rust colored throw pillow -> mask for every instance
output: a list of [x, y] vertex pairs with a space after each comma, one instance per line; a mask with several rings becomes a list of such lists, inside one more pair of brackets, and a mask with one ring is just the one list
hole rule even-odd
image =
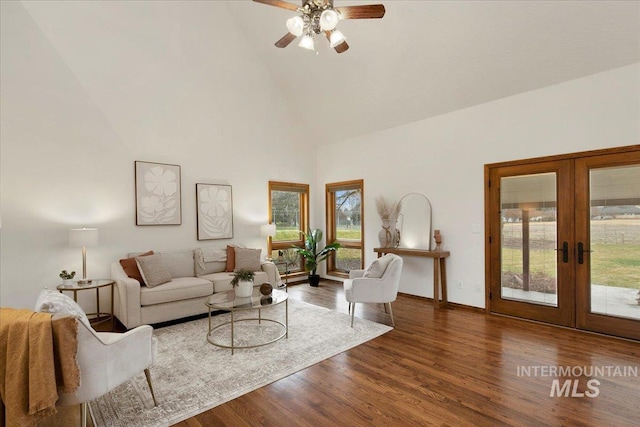
[[[141, 274], [137, 265], [135, 257], [123, 259], [119, 261], [124, 271], [129, 278], [135, 279], [139, 281], [141, 285], [145, 285]], [[155, 254], [153, 251], [149, 251], [138, 255], [141, 256], [147, 256]]]
[[227, 246], [227, 255], [226, 268], [226, 272], [233, 272], [235, 269], [235, 251], [234, 246], [228, 245]]

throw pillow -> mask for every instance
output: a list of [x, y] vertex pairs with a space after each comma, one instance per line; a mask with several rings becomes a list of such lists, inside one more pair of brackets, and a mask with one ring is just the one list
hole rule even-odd
[[34, 311], [39, 312], [43, 312], [53, 314], [66, 314], [74, 316], [89, 327], [91, 327], [90, 323], [83, 309], [70, 297], [62, 293], [49, 289], [43, 289], [40, 293], [35, 304]]
[[387, 267], [394, 258], [386, 255], [382, 257], [375, 259], [364, 272], [362, 278], [380, 278], [384, 273]]
[[[122, 258], [119, 262], [127, 276], [136, 280], [142, 285], [145, 285], [141, 274], [137, 265], [135, 257], [123, 259]], [[138, 255], [143, 256], [153, 255], [154, 253], [153, 251], [149, 251]]]
[[136, 262], [140, 271], [144, 281], [148, 287], [153, 287], [168, 282], [172, 280], [171, 274], [164, 263], [161, 254], [136, 257]]
[[233, 272], [235, 268], [235, 254], [234, 247], [235, 246], [227, 245], [227, 253], [226, 268], [226, 272]]
[[261, 257], [261, 249], [254, 249], [234, 247], [235, 257], [235, 270], [243, 269], [251, 271], [259, 271], [261, 268], [260, 255]]

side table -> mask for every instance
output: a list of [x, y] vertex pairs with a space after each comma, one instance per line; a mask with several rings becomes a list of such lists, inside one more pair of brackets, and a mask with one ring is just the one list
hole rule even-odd
[[[429, 258], [433, 259], [433, 302], [435, 310], [447, 306], [447, 295], [446, 268], [445, 259], [450, 256], [450, 251], [434, 251], [423, 249], [395, 248], [373, 248], [380, 258], [384, 254], [390, 253], [402, 256], [413, 256]], [[442, 301], [440, 298], [440, 290], [442, 294]]]
[[[87, 313], [87, 317], [94, 316], [94, 318], [90, 318], [90, 323], [94, 324], [111, 321], [111, 332], [115, 331], [114, 302], [114, 281], [109, 279], [95, 279], [87, 284], [79, 284], [76, 280], [70, 285], [59, 285], [55, 288], [61, 293], [70, 291], [73, 292], [73, 298], [77, 303], [77, 295], [80, 291], [96, 289], [96, 313]], [[110, 305], [110, 313], [101, 312], [100, 307], [100, 288], [110, 287], [111, 304]]]

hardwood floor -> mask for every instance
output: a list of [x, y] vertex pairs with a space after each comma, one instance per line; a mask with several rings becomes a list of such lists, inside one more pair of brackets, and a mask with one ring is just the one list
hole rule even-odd
[[[393, 306], [396, 328], [387, 334], [180, 423], [177, 427], [226, 426], [363, 426], [367, 425], [514, 426], [572, 425], [591, 426], [637, 426], [640, 419], [640, 378], [633, 375], [633, 367], [640, 376], [640, 343], [492, 315], [476, 310], [457, 307], [436, 311], [429, 300], [400, 294]], [[290, 297], [345, 312], [347, 308], [340, 283], [323, 281], [317, 289], [304, 284], [289, 287]], [[537, 367], [631, 367], [631, 376], [594, 376], [600, 385], [587, 385], [588, 376], [535, 376], [533, 370]], [[356, 316], [390, 325], [390, 319], [380, 304], [357, 304]], [[550, 397], [553, 381], [571, 381], [569, 395], [573, 392], [573, 379], [578, 383], [575, 393], [600, 393], [595, 397]], [[531, 376], [518, 376], [523, 367], [531, 369]]]

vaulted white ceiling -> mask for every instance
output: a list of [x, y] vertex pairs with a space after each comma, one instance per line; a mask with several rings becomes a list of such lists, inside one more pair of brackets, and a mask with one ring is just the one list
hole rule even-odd
[[640, 1], [407, 1], [392, 0], [368, 1], [335, 0], [335, 6], [383, 3], [387, 9], [383, 19], [342, 20], [338, 28], [346, 35], [351, 49], [338, 56], [323, 39], [318, 41], [318, 54], [299, 48], [296, 40], [285, 49], [277, 49], [273, 43], [286, 33], [285, 22], [294, 12], [245, 0], [227, 1], [227, 7], [256, 56], [263, 63], [293, 111], [292, 123], [306, 124], [311, 141], [319, 144], [333, 142], [393, 127], [630, 64], [640, 62]]

